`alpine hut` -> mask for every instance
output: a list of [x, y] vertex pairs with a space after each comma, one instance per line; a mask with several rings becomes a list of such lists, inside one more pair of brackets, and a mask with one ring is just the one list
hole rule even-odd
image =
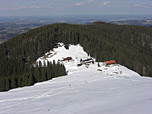
[[111, 60], [109, 61], [105, 61], [106, 66], [107, 65], [116, 64], [116, 61], [115, 60]]

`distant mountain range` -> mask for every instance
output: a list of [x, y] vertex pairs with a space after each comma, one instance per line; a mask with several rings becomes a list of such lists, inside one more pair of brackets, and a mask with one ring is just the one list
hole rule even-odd
[[124, 25], [138, 25], [152, 27], [152, 16], [146, 16], [148, 15], [143, 16], [123, 15], [124, 16], [120, 15], [115, 16], [113, 15], [100, 15], [102, 16], [96, 15], [92, 15], [80, 16], [82, 15], [76, 16], [73, 15], [69, 16], [61, 16], [43, 17], [0, 17], [0, 43], [1, 43], [16, 36], [20, 34], [28, 31], [34, 28], [36, 28], [44, 25], [56, 23], [61, 23], [78, 24], [91, 24], [96, 21], [102, 21], [115, 24]]

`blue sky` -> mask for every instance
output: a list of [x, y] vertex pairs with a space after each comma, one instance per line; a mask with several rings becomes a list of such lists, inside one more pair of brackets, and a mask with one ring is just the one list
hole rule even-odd
[[42, 16], [61, 15], [152, 15], [152, 0], [0, 0], [0, 16]]

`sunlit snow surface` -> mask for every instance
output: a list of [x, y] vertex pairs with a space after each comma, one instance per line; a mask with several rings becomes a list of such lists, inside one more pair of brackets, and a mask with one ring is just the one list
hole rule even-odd
[[[102, 66], [102, 62], [100, 63], [101, 65], [102, 72], [96, 70], [100, 68], [98, 67], [97, 63], [90, 65], [88, 69], [84, 66], [77, 67], [76, 65], [79, 59], [83, 57], [86, 58], [89, 56], [82, 50], [84, 49], [80, 46], [73, 46], [73, 48], [66, 50], [62, 47], [56, 49], [59, 51], [54, 59], [59, 59], [63, 57], [71, 56], [75, 61], [64, 63], [69, 73], [67, 76], [61, 77], [44, 82], [35, 84], [34, 86], [28, 87], [19, 88], [12, 90], [8, 92], [0, 92], [0, 114], [152, 114], [152, 79], [150, 78], [141, 77], [136, 73], [130, 70], [123, 66], [119, 65], [108, 67]], [[51, 57], [49, 61], [53, 60]], [[65, 50], [67, 52], [65, 55]]]

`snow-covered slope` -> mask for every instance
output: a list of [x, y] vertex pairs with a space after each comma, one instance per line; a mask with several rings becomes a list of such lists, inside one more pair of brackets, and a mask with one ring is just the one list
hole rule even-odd
[[[55, 48], [49, 52], [48, 52], [42, 57], [37, 60], [37, 62], [41, 61], [43, 65], [44, 61], [47, 63], [47, 61], [52, 62], [53, 62], [54, 59], [56, 62], [59, 61], [65, 65], [66, 69], [70, 74], [81, 68], [76, 65], [80, 63], [80, 60], [85, 60], [91, 58], [84, 50], [83, 47], [82, 48], [79, 44], [77, 45], [69, 45], [69, 49], [67, 49], [65, 48], [63, 43], [59, 43], [61, 47]], [[96, 62], [95, 63], [96, 71], [98, 70], [102, 70], [101, 74], [112, 75], [110, 76], [116, 75], [131, 76], [139, 76], [139, 74], [131, 70], [130, 70], [127, 68], [118, 64], [114, 65], [105, 66], [104, 63], [104, 62], [97, 63], [100, 64], [100, 67], [96, 67], [98, 66]], [[69, 61], [63, 61], [62, 62], [60, 61], [67, 57], [71, 57], [73, 59]], [[80, 66], [85, 68], [83, 69], [87, 69], [84, 67], [87, 65], [84, 65]], [[88, 67], [91, 65], [90, 63]], [[94, 57], [93, 60], [95, 61]]]
[[86, 69], [86, 65], [82, 65], [77, 67], [80, 58], [85, 58], [83, 59], [89, 58], [87, 54], [83, 51], [83, 48], [79, 45], [75, 46], [70, 46], [69, 50], [67, 50], [63, 47], [60, 47], [54, 50], [55, 55], [50, 58], [44, 58], [46, 59], [41, 58], [41, 61], [46, 60], [52, 61], [52, 57], [56, 60], [61, 59], [64, 57], [72, 57], [74, 61], [64, 61], [63, 64], [65, 64], [66, 68], [69, 72], [67, 76], [61, 77], [55, 79], [40, 83], [35, 84], [34, 86], [15, 89], [8, 92], [0, 92], [0, 114], [137, 114], [135, 113], [142, 114], [150, 114], [152, 113], [151, 109], [152, 105], [152, 79], [150, 78], [141, 77], [135, 72], [130, 70], [125, 67], [120, 65], [104, 66], [102, 61], [99, 63], [101, 67], [98, 67], [98, 63], [90, 64]]

